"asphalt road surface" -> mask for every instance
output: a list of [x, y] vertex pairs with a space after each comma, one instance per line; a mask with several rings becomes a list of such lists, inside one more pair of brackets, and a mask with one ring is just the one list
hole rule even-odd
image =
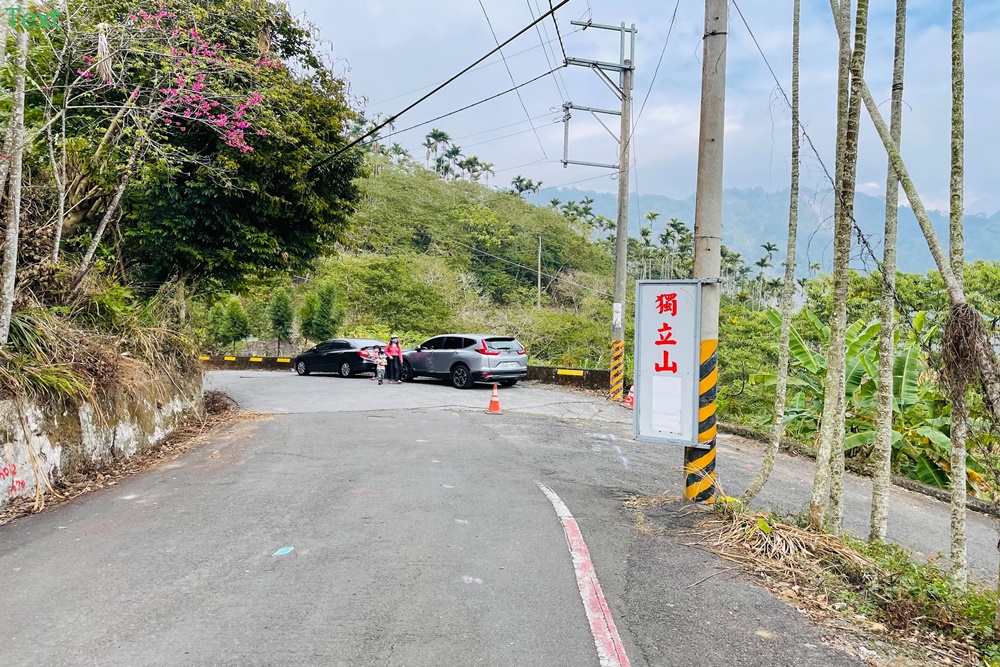
[[[367, 380], [267, 373], [210, 373], [205, 386], [225, 390], [246, 409], [274, 414], [271, 419], [238, 425], [173, 462], [41, 514], [0, 527], [0, 645], [4, 665], [237, 666], [596, 666], [602, 649], [608, 665], [860, 666], [858, 659], [828, 647], [804, 617], [702, 550], [687, 546], [693, 514], [678, 505], [651, 518], [661, 532], [638, 531], [620, 497], [680, 491], [680, 451], [628, 441], [629, 412], [585, 394], [528, 386], [501, 390], [502, 415], [486, 415], [490, 389], [456, 390], [436, 382], [378, 386]], [[738, 486], [757, 451], [725, 446], [720, 467]], [[807, 465], [783, 458], [777, 474], [807, 478]], [[774, 496], [779, 502], [796, 487], [789, 481]], [[547, 498], [540, 483], [559, 497]]]

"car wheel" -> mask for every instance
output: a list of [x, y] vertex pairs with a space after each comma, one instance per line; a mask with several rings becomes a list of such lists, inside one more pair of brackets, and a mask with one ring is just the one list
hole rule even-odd
[[469, 389], [473, 384], [473, 379], [469, 368], [463, 364], [458, 364], [452, 369], [450, 377], [452, 385], [456, 388], [461, 389]]
[[309, 371], [305, 361], [299, 360], [296, 364], [295, 369], [298, 375], [302, 376], [309, 375], [310, 371]]
[[341, 377], [346, 378], [350, 378], [353, 374], [353, 370], [349, 362], [344, 361], [340, 367], [340, 373]]
[[504, 387], [510, 387], [515, 386], [518, 382], [517, 378], [513, 380], [505, 380], [500, 382], [500, 385]]
[[404, 361], [401, 368], [400, 375], [400, 379], [404, 382], [412, 382], [415, 378], [411, 365], [408, 362]]

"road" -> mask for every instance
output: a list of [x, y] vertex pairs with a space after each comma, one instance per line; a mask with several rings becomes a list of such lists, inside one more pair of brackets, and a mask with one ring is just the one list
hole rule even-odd
[[[680, 451], [628, 441], [628, 412], [585, 394], [528, 386], [501, 390], [503, 415], [486, 415], [489, 389], [455, 390], [436, 382], [381, 386], [359, 379], [268, 373], [209, 373], [206, 387], [224, 389], [248, 410], [271, 413], [271, 419], [238, 425], [173, 462], [44, 513], [0, 527], [0, 573], [4, 594], [0, 625], [4, 665], [227, 666], [599, 666], [598, 647], [611, 625], [627, 658], [609, 664], [664, 666], [715, 663], [742, 666], [860, 666], [858, 659], [822, 645], [821, 632], [795, 611], [706, 552], [685, 545], [692, 513], [669, 509], [656, 519], [664, 533], [639, 532], [618, 498], [680, 491]], [[587, 617], [597, 586], [581, 568], [579, 544], [576, 568], [566, 540], [572, 521], [560, 517], [539, 484], [549, 487], [575, 518], [613, 623]], [[720, 469], [738, 485], [754, 452], [734, 442], [723, 447]], [[778, 472], [806, 470], [803, 463], [782, 459]]]

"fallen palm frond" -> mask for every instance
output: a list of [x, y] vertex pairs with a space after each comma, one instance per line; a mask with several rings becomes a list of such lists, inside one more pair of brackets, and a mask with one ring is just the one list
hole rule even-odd
[[713, 515], [699, 523], [696, 531], [703, 539], [699, 544], [724, 558], [760, 569], [796, 583], [815, 583], [834, 571], [856, 585], [869, 585], [888, 574], [874, 561], [858, 552], [846, 542], [836, 537], [776, 521], [770, 516], [758, 513], [735, 513], [728, 516]]

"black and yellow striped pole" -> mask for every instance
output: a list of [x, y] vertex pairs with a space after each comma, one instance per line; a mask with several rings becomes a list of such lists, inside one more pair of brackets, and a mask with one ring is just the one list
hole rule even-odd
[[685, 480], [686, 498], [699, 502], [714, 502], [716, 490], [715, 483], [716, 449], [716, 409], [718, 370], [718, 340], [702, 340], [700, 348], [698, 436], [699, 445], [708, 447], [708, 449], [685, 448]]
[[692, 501], [712, 503], [716, 497], [716, 417], [718, 374], [718, 339], [721, 292], [721, 249], [726, 70], [726, 54], [728, 23], [728, 0], [706, 0], [701, 119], [695, 215], [695, 234], [694, 278], [703, 280], [699, 388], [699, 446], [685, 448], [685, 497]]
[[622, 401], [624, 397], [625, 343], [621, 340], [613, 340], [612, 345], [612, 360], [610, 378], [610, 398], [614, 401]]

